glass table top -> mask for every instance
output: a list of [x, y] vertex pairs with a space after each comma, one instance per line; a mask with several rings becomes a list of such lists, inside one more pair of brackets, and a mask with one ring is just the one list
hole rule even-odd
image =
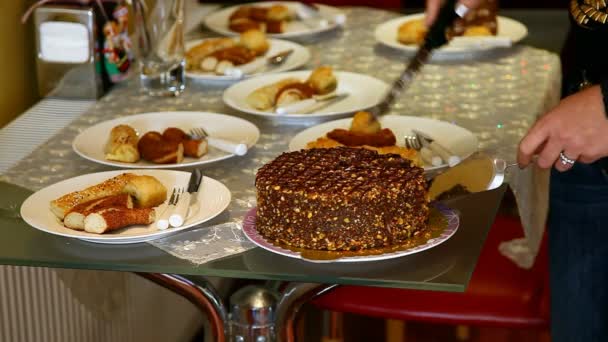
[[460, 212], [461, 225], [455, 235], [443, 244], [428, 250], [409, 256], [390, 260], [360, 263], [316, 264], [280, 256], [258, 248], [236, 255], [217, 260], [201, 265], [195, 265], [185, 260], [177, 258], [147, 243], [124, 245], [102, 245], [51, 235], [35, 229], [24, 223], [18, 215], [20, 205], [31, 192], [22, 188], [5, 183], [0, 183], [0, 228], [3, 232], [3, 237], [0, 241], [0, 264], [67, 268], [162, 273], [289, 281], [348, 284], [449, 291], [464, 291], [474, 269], [488, 231], [493, 221], [506, 186], [490, 191], [475, 194], [445, 203]]

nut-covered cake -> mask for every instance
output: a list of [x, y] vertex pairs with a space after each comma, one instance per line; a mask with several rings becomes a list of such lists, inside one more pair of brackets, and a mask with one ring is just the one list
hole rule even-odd
[[357, 148], [339, 147], [313, 149], [284, 153], [258, 170], [256, 178], [257, 200], [256, 229], [266, 238], [274, 242], [307, 249], [350, 251], [388, 246], [403, 243], [417, 231], [425, 227], [429, 213], [426, 186], [422, 168], [413, 165], [410, 161], [393, 154], [380, 155], [375, 151]]

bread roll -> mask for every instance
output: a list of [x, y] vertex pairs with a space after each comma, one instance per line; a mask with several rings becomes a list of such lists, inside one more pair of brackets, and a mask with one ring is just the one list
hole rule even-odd
[[110, 196], [80, 204], [70, 210], [65, 217], [63, 222], [66, 227], [77, 230], [84, 230], [84, 220], [87, 215], [92, 212], [106, 208], [133, 208], [133, 202], [132, 197], [128, 194], [120, 194], [118, 195]]
[[288, 78], [280, 81], [257, 89], [248, 95], [246, 100], [249, 105], [254, 108], [260, 110], [267, 110], [272, 108], [275, 104], [276, 97], [279, 91], [284, 87], [289, 84], [297, 83], [301, 82], [296, 78]]
[[131, 163], [137, 162], [141, 157], [137, 148], [137, 144], [138, 140], [137, 133], [133, 128], [127, 125], [119, 125], [111, 129], [110, 135], [105, 147], [105, 158], [109, 160]]
[[127, 182], [122, 190], [122, 192], [129, 194], [135, 198], [135, 206], [139, 208], [148, 208], [157, 206], [163, 203], [166, 199], [167, 195], [167, 191], [164, 185], [154, 177], [145, 175], [134, 177]]
[[132, 225], [147, 225], [153, 223], [155, 219], [155, 210], [150, 208], [140, 208], [136, 209], [122, 208], [105, 208], [87, 215], [84, 221], [84, 230], [91, 233], [100, 234]]
[[307, 81], [307, 82], [314, 90], [316, 94], [327, 94], [333, 92], [337, 87], [337, 80], [333, 73], [332, 68], [328, 66], [321, 66], [313, 70]]
[[235, 46], [236, 42], [231, 38], [214, 38], [212, 39], [206, 40], [199, 44], [189, 49], [186, 53], [186, 68], [189, 70], [195, 70], [200, 69], [201, 63], [206, 57], [219, 50]]
[[241, 34], [239, 43], [248, 49], [252, 51], [258, 56], [265, 54], [268, 50], [270, 46], [265, 34], [258, 30], [247, 30]]
[[69, 193], [50, 202], [51, 210], [59, 219], [64, 219], [65, 215], [73, 208], [79, 204], [109, 196], [117, 195], [123, 192], [123, 190], [127, 183], [133, 179], [139, 177], [133, 174], [128, 173], [124, 173], [109, 179], [101, 183], [94, 185], [82, 190]]

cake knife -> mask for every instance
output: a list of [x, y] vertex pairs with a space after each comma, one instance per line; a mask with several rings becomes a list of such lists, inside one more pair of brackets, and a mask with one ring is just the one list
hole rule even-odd
[[446, 29], [451, 26], [458, 17], [464, 17], [469, 10], [469, 8], [462, 4], [456, 5], [456, 0], [447, 0], [441, 9], [436, 20], [430, 27], [423, 43], [418, 49], [414, 57], [409, 63], [398, 79], [394, 81], [391, 87], [381, 102], [375, 107], [370, 112], [377, 118], [389, 112], [398, 95], [407, 89], [411, 84], [418, 73], [431, 56], [433, 50], [442, 46], [447, 43]]

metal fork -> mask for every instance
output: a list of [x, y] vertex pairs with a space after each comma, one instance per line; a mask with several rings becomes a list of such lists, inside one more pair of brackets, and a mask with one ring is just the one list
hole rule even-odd
[[418, 151], [422, 149], [423, 146], [421, 141], [420, 140], [418, 135], [405, 135], [404, 138], [405, 146], [410, 149], [414, 149]]
[[175, 207], [179, 200], [180, 195], [185, 191], [183, 188], [174, 187], [171, 196], [165, 209], [157, 221], [157, 229], [162, 230], [169, 228], [169, 218], [175, 209]]
[[216, 148], [229, 153], [234, 154], [241, 156], [245, 155], [247, 153], [248, 149], [247, 145], [243, 143], [237, 143], [227, 140], [219, 138], [210, 137], [206, 130], [202, 126], [197, 128], [192, 128], [189, 135], [195, 139], [206, 139], [209, 145]]

